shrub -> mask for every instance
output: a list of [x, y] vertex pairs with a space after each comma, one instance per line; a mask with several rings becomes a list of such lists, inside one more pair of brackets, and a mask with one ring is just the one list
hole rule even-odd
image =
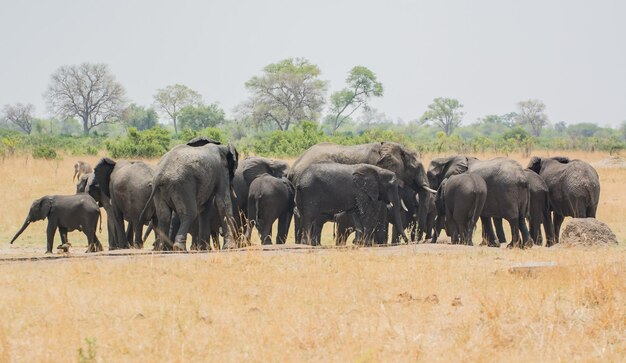
[[58, 157], [56, 150], [50, 147], [44, 146], [40, 146], [33, 149], [32, 154], [33, 158], [40, 159], [46, 159], [50, 160], [57, 159]]
[[142, 131], [139, 131], [135, 128], [129, 128], [127, 136], [117, 141], [109, 140], [106, 143], [106, 147], [113, 158], [131, 158], [135, 157], [152, 158], [159, 157], [166, 153], [169, 147], [171, 140], [170, 133], [162, 128], [157, 127]]

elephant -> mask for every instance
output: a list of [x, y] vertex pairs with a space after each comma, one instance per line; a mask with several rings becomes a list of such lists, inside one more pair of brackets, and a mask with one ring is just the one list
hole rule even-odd
[[[418, 197], [415, 191], [409, 187], [399, 187], [398, 190], [403, 211], [402, 216], [402, 223], [405, 228], [410, 231], [411, 241], [415, 241], [418, 227], [418, 216], [419, 204], [417, 199]], [[392, 233], [392, 244], [399, 244], [400, 233], [393, 226]], [[393, 225], [391, 218], [388, 218], [388, 222]], [[391, 217], [390, 213], [387, 217]]]
[[[367, 144], [348, 146], [343, 146], [330, 143], [319, 143], [309, 148], [294, 162], [289, 172], [288, 178], [296, 185], [301, 175], [313, 164], [321, 162], [333, 162], [343, 164], [357, 164], [362, 163], [377, 166], [394, 172], [401, 186], [410, 187], [418, 193], [420, 199], [425, 200], [427, 193], [437, 193], [428, 184], [424, 167], [415, 154], [398, 143], [390, 142], [377, 142]], [[298, 217], [296, 214], [296, 243], [300, 242], [301, 234]], [[425, 224], [426, 214], [421, 207], [418, 212], [418, 218], [421, 224]]]
[[259, 176], [267, 174], [276, 178], [286, 177], [289, 167], [287, 163], [279, 160], [274, 160], [257, 156], [249, 156], [239, 162], [232, 181], [233, 187], [233, 192], [231, 196], [233, 202], [236, 226], [238, 231], [243, 227], [246, 228], [248, 215], [248, 197], [250, 184]]
[[[362, 245], [364, 241], [364, 238], [362, 229], [356, 229], [359, 224], [358, 217], [358, 212], [354, 210], [337, 213], [334, 217], [335, 224], [334, 229], [335, 244], [338, 246], [345, 246], [350, 235], [354, 232], [355, 236], [353, 243], [355, 245]], [[378, 245], [387, 244], [388, 236], [388, 224], [383, 222], [381, 223], [377, 223], [373, 236], [373, 242]], [[375, 221], [383, 221], [388, 220], [388, 212], [386, 203], [380, 202], [376, 202], [377, 204], [375, 208]], [[403, 219], [403, 226], [405, 225]]]
[[427, 193], [424, 199], [419, 199], [419, 195], [417, 198], [417, 203], [419, 207], [424, 209], [425, 217], [425, 222], [420, 225], [418, 222], [418, 226], [417, 235], [413, 239], [417, 241], [427, 240], [431, 240], [433, 231], [435, 226], [435, 220], [437, 215], [436, 200], [436, 194]]
[[[105, 195], [101, 189], [95, 178], [95, 174], [93, 172], [81, 176], [77, 185], [77, 193], [87, 193], [96, 201], [99, 207], [104, 208], [108, 216], [113, 216], [113, 212], [111, 204], [110, 198]], [[117, 234], [115, 226], [114, 219], [107, 217], [107, 222], [108, 242], [109, 250], [114, 250], [119, 248], [118, 244], [119, 238], [115, 235]]]
[[[154, 247], [158, 250], [169, 249], [186, 251], [186, 239], [193, 222], [197, 219], [199, 243], [206, 243], [210, 231], [208, 220], [212, 209], [216, 209], [224, 235], [224, 248], [233, 248], [238, 246], [233, 237], [233, 213], [231, 198], [232, 181], [238, 162], [238, 154], [233, 144], [223, 145], [204, 137], [197, 137], [182, 145], [178, 145], [169, 151], [160, 159], [154, 175], [151, 194], [139, 218], [143, 221], [151, 203], [153, 201], [156, 215], [156, 229], [159, 243]], [[173, 241], [168, 236], [173, 213], [174, 211], [181, 222]]]
[[67, 238], [67, 232], [77, 230], [82, 231], [86, 236], [88, 240], [88, 248], [86, 252], [91, 252], [102, 251], [102, 246], [96, 235], [97, 224], [100, 217], [100, 211], [96, 202], [92, 197], [85, 193], [71, 195], [48, 195], [38, 199], [33, 202], [23, 225], [11, 240], [11, 245], [21, 235], [31, 222], [48, 219], [47, 234], [47, 248], [46, 253], [52, 253], [53, 243], [55, 234], [58, 228], [60, 234], [62, 243], [58, 249], [65, 248], [70, 246]]
[[[286, 177], [278, 178], [268, 174], [262, 174], [254, 179], [249, 186], [248, 200], [247, 204], [248, 210], [247, 214], [250, 221], [257, 229], [260, 235], [262, 244], [272, 244], [271, 236], [273, 223], [278, 219], [278, 232], [276, 239], [276, 244], [285, 244], [289, 228], [293, 214], [295, 190], [293, 185]], [[249, 242], [252, 230], [251, 225], [247, 230], [246, 238]]]
[[[488, 245], [492, 247], [499, 247], [491, 222], [491, 218], [501, 218], [507, 220], [510, 224], [513, 241], [507, 247], [523, 247], [532, 245], [525, 220], [529, 212], [530, 193], [527, 178], [520, 164], [513, 160], [501, 157], [489, 160], [480, 160], [476, 158], [459, 155], [448, 157], [432, 159], [427, 174], [430, 185], [439, 187], [444, 179], [456, 174], [471, 173], [482, 177], [487, 185], [487, 195], [481, 216], [482, 226], [488, 241]], [[522, 236], [520, 241], [519, 234], [520, 230]]]
[[528, 164], [528, 168], [542, 177], [549, 190], [550, 209], [553, 213], [554, 236], [555, 242], [559, 243], [560, 229], [565, 216], [570, 216], [576, 218], [595, 218], [599, 201], [600, 191], [600, 184], [599, 177], [595, 169], [584, 161], [557, 156], [548, 158], [533, 157]]
[[391, 204], [394, 224], [405, 241], [407, 240], [401, 218], [401, 204], [398, 192], [398, 180], [393, 172], [368, 164], [357, 164], [349, 165], [330, 162], [310, 165], [299, 177], [296, 184], [296, 212], [299, 216], [302, 228], [302, 239], [312, 245], [320, 245], [321, 231], [324, 223], [333, 219], [336, 214], [345, 211], [354, 211], [354, 217], [356, 228], [362, 234], [365, 244], [370, 245], [376, 227], [378, 201], [382, 201], [386, 204]]
[[530, 192], [529, 216], [528, 218], [529, 224], [529, 230], [530, 236], [536, 245], [542, 245], [541, 228], [541, 224], [543, 226], [546, 238], [546, 246], [549, 247], [554, 244], [554, 229], [550, 212], [549, 193], [549, 189], [542, 177], [537, 174], [533, 171], [529, 169], [523, 169], [528, 179]]
[[447, 224], [447, 231], [451, 237], [453, 244], [461, 243], [473, 246], [472, 237], [475, 225], [481, 215], [487, 196], [487, 185], [483, 178], [476, 174], [470, 173], [452, 175], [442, 182], [438, 191], [436, 204], [438, 212], [436, 219], [436, 225], [433, 234], [432, 243], [436, 243], [439, 235], [445, 223]]
[[[111, 220], [115, 230], [116, 243], [115, 248], [127, 248], [132, 247], [141, 249], [143, 245], [142, 233], [144, 224], [152, 219], [154, 215], [154, 207], [152, 203], [147, 204], [152, 188], [152, 181], [154, 173], [153, 167], [141, 161], [115, 161], [106, 157], [100, 160], [94, 169], [94, 176], [92, 184], [96, 182], [105, 198], [109, 200], [111, 214], [107, 209], [107, 225]], [[143, 220], [138, 219], [145, 205], [149, 205]], [[128, 221], [128, 231], [124, 231], [124, 220]]]
[[74, 170], [73, 181], [77, 179], [80, 179], [81, 175], [88, 174], [92, 172], [93, 171], [91, 166], [89, 163], [82, 161], [77, 161], [74, 166]]

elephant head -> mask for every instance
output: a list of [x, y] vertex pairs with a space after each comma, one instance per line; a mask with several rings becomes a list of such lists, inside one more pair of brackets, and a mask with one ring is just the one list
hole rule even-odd
[[232, 182], [236, 170], [238, 165], [238, 160], [239, 156], [235, 146], [229, 143], [228, 145], [220, 145], [219, 148], [221, 156], [225, 159], [227, 164], [229, 175], [229, 181]]
[[27, 217], [23, 225], [15, 235], [11, 241], [11, 244], [21, 235], [31, 222], [42, 220], [48, 217], [49, 214], [53, 211], [54, 207], [54, 201], [50, 196], [46, 196], [41, 198], [34, 201], [31, 206]]
[[110, 198], [110, 189], [109, 187], [111, 174], [116, 166], [116, 162], [109, 158], [105, 157], [100, 160], [94, 169], [95, 180], [98, 184], [101, 190], [106, 196]]
[[244, 181], [249, 186], [255, 178], [263, 174], [268, 174], [277, 178], [282, 178], [287, 176], [287, 172], [289, 168], [287, 163], [282, 161], [253, 156], [245, 159], [245, 165], [243, 165], [242, 173]]
[[442, 184], [443, 180], [453, 175], [465, 173], [468, 169], [471, 160], [477, 160], [477, 159], [459, 155], [455, 156], [432, 159], [427, 173], [427, 177], [431, 188], [436, 189]]
[[392, 142], [382, 142], [380, 149], [380, 156], [375, 165], [394, 172], [401, 183], [410, 187], [417, 191], [426, 190], [436, 194], [436, 191], [431, 189], [428, 183], [424, 167], [415, 154], [407, 150], [400, 144]]
[[372, 210], [371, 206], [377, 201], [382, 201], [392, 207], [393, 218], [394, 224], [398, 231], [402, 231], [402, 238], [408, 242], [402, 223], [401, 212], [401, 207], [402, 203], [398, 193], [398, 180], [395, 173], [382, 169], [369, 166], [363, 166], [356, 169], [352, 174], [354, 182], [357, 188], [356, 199], [357, 208], [361, 214], [372, 214]]
[[532, 157], [527, 167], [529, 169], [533, 171], [538, 175], [545, 166], [546, 162], [550, 161], [554, 161], [558, 162], [562, 164], [568, 164], [571, 160], [567, 157], [563, 157], [559, 156], [548, 158], [543, 158], [535, 156], [536, 157]]

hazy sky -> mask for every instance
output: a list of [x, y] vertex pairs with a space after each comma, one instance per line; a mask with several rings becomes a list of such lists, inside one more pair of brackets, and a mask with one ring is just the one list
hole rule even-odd
[[200, 92], [206, 102], [219, 102], [228, 113], [248, 96], [243, 83], [267, 65], [288, 57], [303, 57], [320, 66], [323, 78], [329, 80], [331, 92], [342, 87], [347, 73], [354, 65], [364, 65], [375, 72], [385, 87], [385, 96], [373, 102], [373, 106], [395, 119], [400, 117], [407, 121], [419, 117], [434, 97], [455, 97], [465, 105], [465, 124], [487, 114], [513, 112], [518, 101], [535, 98], [545, 101], [550, 122], [591, 122], [615, 126], [626, 119], [626, 0], [508, 1], [504, 0], [410, 1], [322, 0], [312, 1], [250, 0], [242, 1], [74, 0], [0, 0], [0, 105], [17, 102], [34, 103], [40, 116], [48, 115], [43, 97], [51, 75], [59, 66], [89, 62], [106, 63], [126, 89], [129, 99], [141, 105], [150, 105], [156, 89], [175, 83], [182, 83]]

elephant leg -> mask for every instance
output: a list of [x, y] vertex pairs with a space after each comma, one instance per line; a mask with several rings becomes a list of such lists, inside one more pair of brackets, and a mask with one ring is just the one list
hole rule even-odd
[[551, 213], [549, 210], [547, 210], [543, 212], [543, 224], [546, 241], [546, 247], [548, 247], [552, 246], [555, 242], [555, 234]]
[[128, 224], [132, 226], [133, 238], [129, 240], [134, 242], [133, 243], [133, 247], [138, 249], [142, 249], [143, 247], [143, 241], [142, 237], [143, 233], [143, 223], [138, 220]]
[[276, 239], [276, 244], [285, 244], [287, 239], [288, 232], [290, 224], [291, 224], [292, 216], [293, 215], [291, 211], [287, 211], [279, 217], [278, 224], [278, 233]]
[[211, 228], [211, 212], [209, 208], [213, 206], [207, 205], [202, 212], [199, 213], [198, 220], [197, 240], [195, 244], [196, 250], [207, 250], [210, 243], [211, 233], [213, 232]]
[[[521, 214], [518, 218], [518, 225], [519, 231], [521, 235], [520, 247], [524, 248], [528, 247], [532, 247], [533, 243], [530, 237], [529, 231], [527, 226], [525, 217]], [[537, 229], [539, 230], [539, 226]]]
[[58, 228], [61, 239], [61, 246], [60, 244], [58, 248], [61, 248], [62, 245], [68, 244], [68, 240], [67, 235], [68, 231], [67, 228], [61, 227], [59, 226]]
[[163, 250], [172, 250], [172, 239], [169, 234], [171, 230], [171, 225], [179, 222], [174, 222], [177, 220], [177, 216], [172, 211], [166, 204], [155, 199], [155, 209], [156, 219], [157, 223], [155, 227], [156, 237], [157, 235], [157, 242], [154, 249], [158, 251]]
[[264, 222], [260, 231], [259, 230], [262, 245], [271, 245], [272, 243], [272, 238], [271, 240], [272, 232], [272, 223], [268, 221], [264, 221]]
[[123, 216], [120, 210], [114, 207], [113, 210], [113, 217], [116, 234], [118, 238], [118, 248], [128, 249], [129, 245], [126, 233], [124, 229], [124, 223]]
[[316, 246], [320, 246], [321, 244], [321, 235], [324, 223], [324, 220], [321, 218], [317, 218], [314, 222], [313, 224], [311, 245]]
[[127, 225], [126, 231], [125, 232], [126, 238], [128, 242], [129, 248], [135, 248], [134, 237], [134, 226], [132, 222], [128, 222]]
[[487, 217], [480, 217], [483, 229], [484, 238], [485, 236], [489, 247], [500, 247], [500, 245], [496, 240], [496, 238], [491, 221], [491, 218]]
[[473, 240], [472, 242], [473, 236], [473, 234], [475, 226], [475, 221], [471, 220], [468, 223], [465, 242], [468, 246], [473, 246]]
[[54, 223], [49, 220], [48, 222], [47, 231], [47, 248], [46, 253], [52, 253], [53, 243], [54, 237], [56, 233], [57, 227], [56, 223]]
[[499, 242], [499, 243], [504, 244], [502, 243], [507, 243], [506, 237], [504, 231], [502, 218], [497, 218], [497, 217], [492, 219], [495, 227], [497, 238]]
[[554, 214], [554, 219], [555, 243], [559, 243], [560, 241], [560, 231], [562, 224], [564, 220], [564, 216], [556, 213], [555, 211]]

